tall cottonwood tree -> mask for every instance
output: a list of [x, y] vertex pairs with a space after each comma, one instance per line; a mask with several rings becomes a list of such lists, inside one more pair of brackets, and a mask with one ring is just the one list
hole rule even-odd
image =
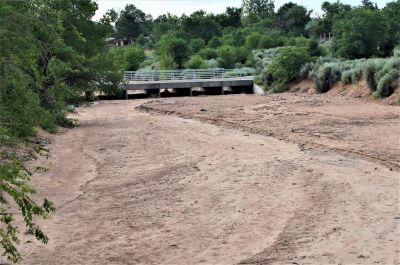
[[274, 14], [274, 10], [275, 6], [274, 0], [243, 0], [242, 5], [243, 15], [249, 17], [251, 21], [254, 21], [263, 19]]

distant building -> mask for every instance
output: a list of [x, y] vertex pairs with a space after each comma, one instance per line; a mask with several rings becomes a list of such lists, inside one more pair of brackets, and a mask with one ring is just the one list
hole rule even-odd
[[121, 46], [121, 47], [126, 46], [131, 44], [131, 40], [126, 38], [120, 39], [111, 37], [106, 39], [107, 45], [108, 47]]

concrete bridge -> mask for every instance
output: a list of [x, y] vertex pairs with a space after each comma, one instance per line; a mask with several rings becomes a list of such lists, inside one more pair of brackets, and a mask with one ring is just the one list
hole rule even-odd
[[131, 90], [144, 90], [147, 94], [160, 95], [161, 89], [172, 89], [174, 93], [179, 95], [192, 96], [193, 88], [199, 88], [207, 93], [214, 94], [224, 94], [224, 90], [226, 89], [248, 93], [253, 93], [253, 88], [254, 84], [253, 77], [253, 69], [219, 69], [196, 69], [174, 70], [152, 70], [130, 71], [124, 73], [124, 89], [125, 97], [128, 98], [128, 92]]

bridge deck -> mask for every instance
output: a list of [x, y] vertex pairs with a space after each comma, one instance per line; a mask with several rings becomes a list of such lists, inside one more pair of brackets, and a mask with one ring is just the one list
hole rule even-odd
[[124, 89], [127, 90], [150, 90], [155, 89], [178, 88], [186, 88], [201, 87], [205, 88], [212, 87], [218, 87], [229, 86], [233, 87], [238, 86], [253, 86], [254, 81], [252, 76], [245, 77], [231, 77], [223, 78], [201, 79], [172, 80], [146, 81], [129, 81], [125, 84]]

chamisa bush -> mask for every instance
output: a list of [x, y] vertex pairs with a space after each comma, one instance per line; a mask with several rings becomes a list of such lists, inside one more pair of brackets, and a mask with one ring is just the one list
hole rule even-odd
[[395, 85], [396, 85], [395, 82], [398, 82], [398, 78], [400, 78], [399, 70], [393, 69], [392, 70], [384, 75], [379, 81], [377, 86], [377, 90], [374, 95], [378, 97], [385, 97], [389, 96], [393, 93]]
[[327, 92], [334, 84], [341, 80], [341, 71], [340, 64], [336, 62], [330, 62], [332, 63], [327, 63], [320, 67], [314, 77], [314, 81], [318, 92], [323, 93]]
[[396, 84], [395, 84], [400, 76], [400, 57], [393, 57], [389, 59], [388, 59], [383, 66], [375, 75], [375, 79], [377, 83], [377, 89], [375, 95], [376, 96], [385, 97], [390, 96], [393, 92]]
[[310, 74], [314, 66], [314, 63], [310, 62], [311, 63], [307, 63], [301, 66], [299, 73], [299, 78], [302, 79], [308, 79], [310, 76]]
[[384, 59], [371, 59], [373, 60], [369, 60], [365, 65], [363, 69], [363, 77], [366, 81], [368, 86], [371, 91], [375, 91], [377, 87], [377, 82], [375, 78], [375, 74], [376, 74], [378, 70], [382, 68], [384, 63]]

